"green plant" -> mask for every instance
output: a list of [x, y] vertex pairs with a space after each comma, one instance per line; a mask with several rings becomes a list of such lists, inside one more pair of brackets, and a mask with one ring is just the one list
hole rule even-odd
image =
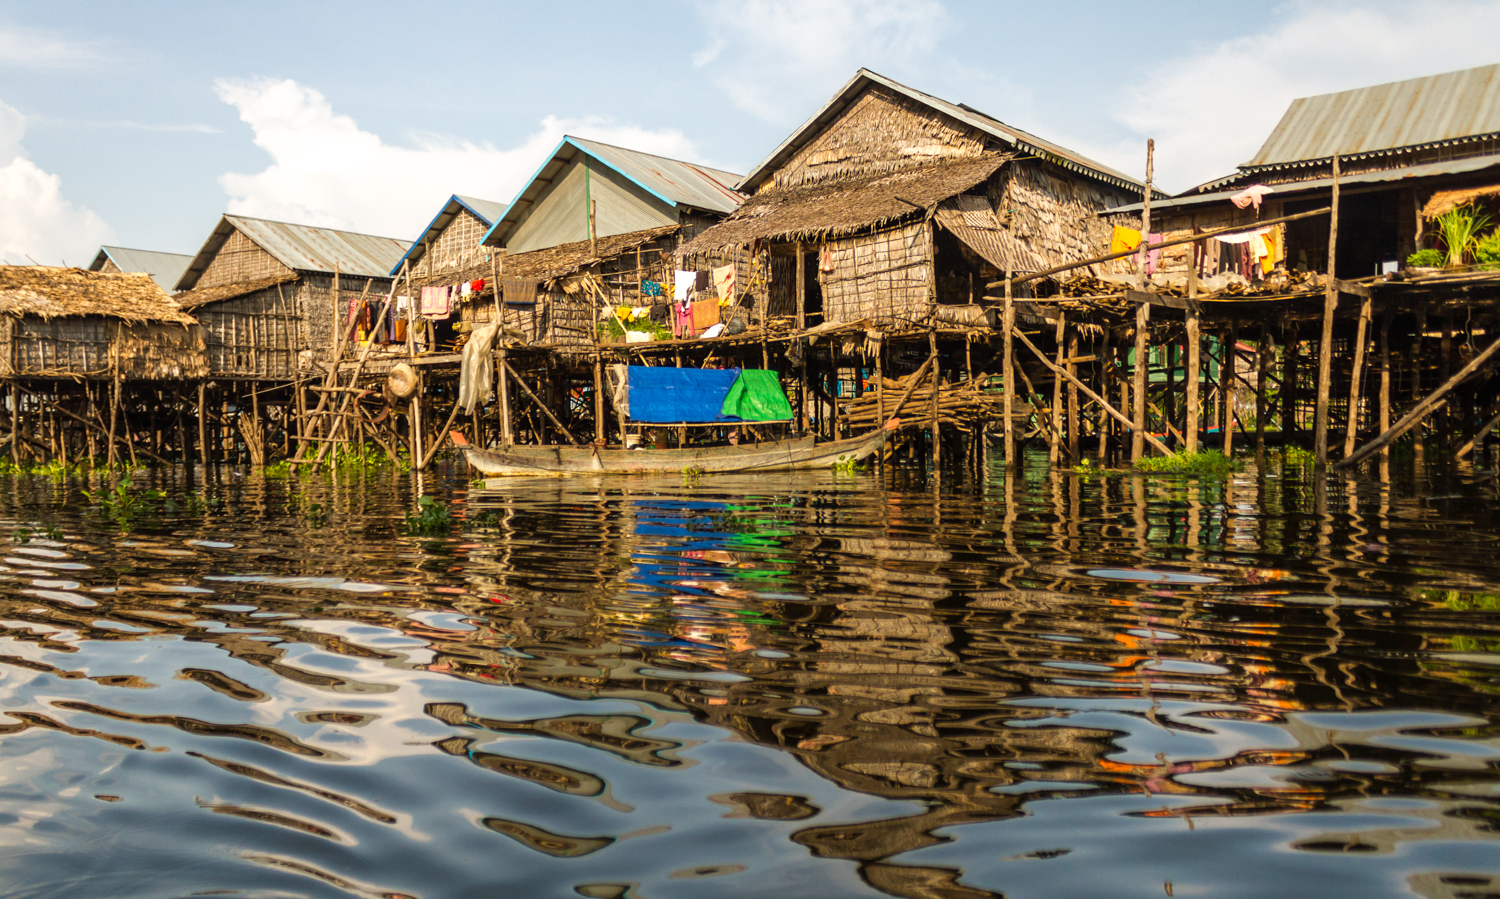
[[132, 523], [150, 511], [150, 504], [165, 498], [164, 492], [155, 488], [136, 489], [128, 475], [120, 478], [109, 490], [96, 493], [86, 490], [81, 491], [85, 497], [97, 506], [103, 517], [113, 520], [124, 530], [128, 530]]
[[1480, 213], [1470, 204], [1465, 204], [1440, 215], [1434, 221], [1436, 231], [1445, 248], [1445, 264], [1450, 267], [1462, 266], [1465, 258], [1472, 253], [1479, 234], [1489, 222], [1488, 215]]
[[293, 472], [293, 467], [288, 460], [280, 460], [264, 467], [262, 471], [265, 477], [273, 479], [284, 479], [289, 477]]
[[842, 455], [831, 464], [832, 469], [835, 473], [844, 474], [850, 474], [865, 471], [867, 467], [863, 464], [854, 456], [844, 456]]
[[[665, 324], [648, 318], [632, 320], [628, 326], [629, 330], [647, 333], [651, 335], [653, 341], [674, 339], [675, 336]], [[600, 322], [598, 332], [601, 339], [609, 341], [624, 341], [625, 328], [612, 316]]]
[[24, 526], [17, 528], [11, 538], [13, 543], [22, 544], [30, 543], [32, 539], [44, 539], [52, 541], [58, 541], [62, 539], [63, 533], [60, 526], [35, 525], [30, 527]]
[[1289, 464], [1308, 464], [1314, 462], [1316, 458], [1315, 454], [1311, 451], [1295, 446], [1288, 446], [1284, 448], [1284, 461]]
[[1473, 251], [1473, 258], [1480, 269], [1491, 270], [1500, 269], [1500, 228], [1496, 228], [1476, 242]]
[[418, 511], [406, 515], [405, 526], [407, 533], [414, 535], [428, 535], [444, 533], [451, 529], [454, 523], [454, 519], [449, 509], [430, 496], [423, 496], [418, 499]]
[[1226, 456], [1218, 450], [1209, 450], [1204, 452], [1191, 453], [1180, 451], [1171, 455], [1142, 458], [1135, 466], [1137, 472], [1181, 474], [1199, 477], [1224, 477], [1238, 469], [1241, 463]]
[[1429, 248], [1416, 251], [1408, 257], [1405, 264], [1409, 267], [1438, 267], [1443, 264], [1444, 258], [1442, 251], [1435, 249]]

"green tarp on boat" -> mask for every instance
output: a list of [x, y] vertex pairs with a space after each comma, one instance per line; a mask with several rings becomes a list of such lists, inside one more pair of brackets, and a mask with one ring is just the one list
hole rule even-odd
[[749, 422], [784, 421], [792, 419], [792, 410], [775, 372], [767, 370], [743, 369], [730, 388], [722, 404], [720, 415], [724, 418], [735, 418]]

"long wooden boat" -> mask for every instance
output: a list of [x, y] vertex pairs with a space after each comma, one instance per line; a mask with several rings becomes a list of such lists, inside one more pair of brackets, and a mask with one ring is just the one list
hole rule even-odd
[[458, 431], [451, 434], [454, 443], [462, 449], [470, 465], [484, 476], [610, 474], [681, 472], [717, 473], [786, 470], [827, 469], [838, 463], [863, 461], [877, 451], [897, 425], [894, 421], [883, 428], [858, 437], [820, 443], [809, 437], [731, 446], [687, 447], [676, 449], [629, 449], [550, 445], [485, 449], [470, 445]]

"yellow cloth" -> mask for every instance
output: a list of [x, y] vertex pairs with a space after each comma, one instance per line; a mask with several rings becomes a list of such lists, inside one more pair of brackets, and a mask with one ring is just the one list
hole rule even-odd
[[1266, 255], [1260, 260], [1263, 274], [1268, 274], [1284, 259], [1283, 230], [1279, 227], [1275, 227], [1262, 236], [1266, 251]]
[[1111, 253], [1117, 253], [1136, 250], [1140, 245], [1142, 236], [1139, 230], [1118, 226], [1114, 226], [1111, 243]]

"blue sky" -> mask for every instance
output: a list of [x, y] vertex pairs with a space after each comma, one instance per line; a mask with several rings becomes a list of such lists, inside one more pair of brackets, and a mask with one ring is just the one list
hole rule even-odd
[[947, 0], [668, 0], [652, 3], [113, 3], [0, 1], [0, 256], [9, 262], [86, 263], [100, 242], [191, 254], [225, 210], [412, 238], [453, 192], [507, 202], [564, 132], [742, 171], [757, 162], [862, 66], [1064, 144], [1126, 172], [1141, 173], [1146, 136], [1158, 140], [1157, 182], [1174, 191], [1225, 172], [1250, 156], [1295, 97], [1500, 61], [1500, 2], [1212, 4], [1024, 3]]

